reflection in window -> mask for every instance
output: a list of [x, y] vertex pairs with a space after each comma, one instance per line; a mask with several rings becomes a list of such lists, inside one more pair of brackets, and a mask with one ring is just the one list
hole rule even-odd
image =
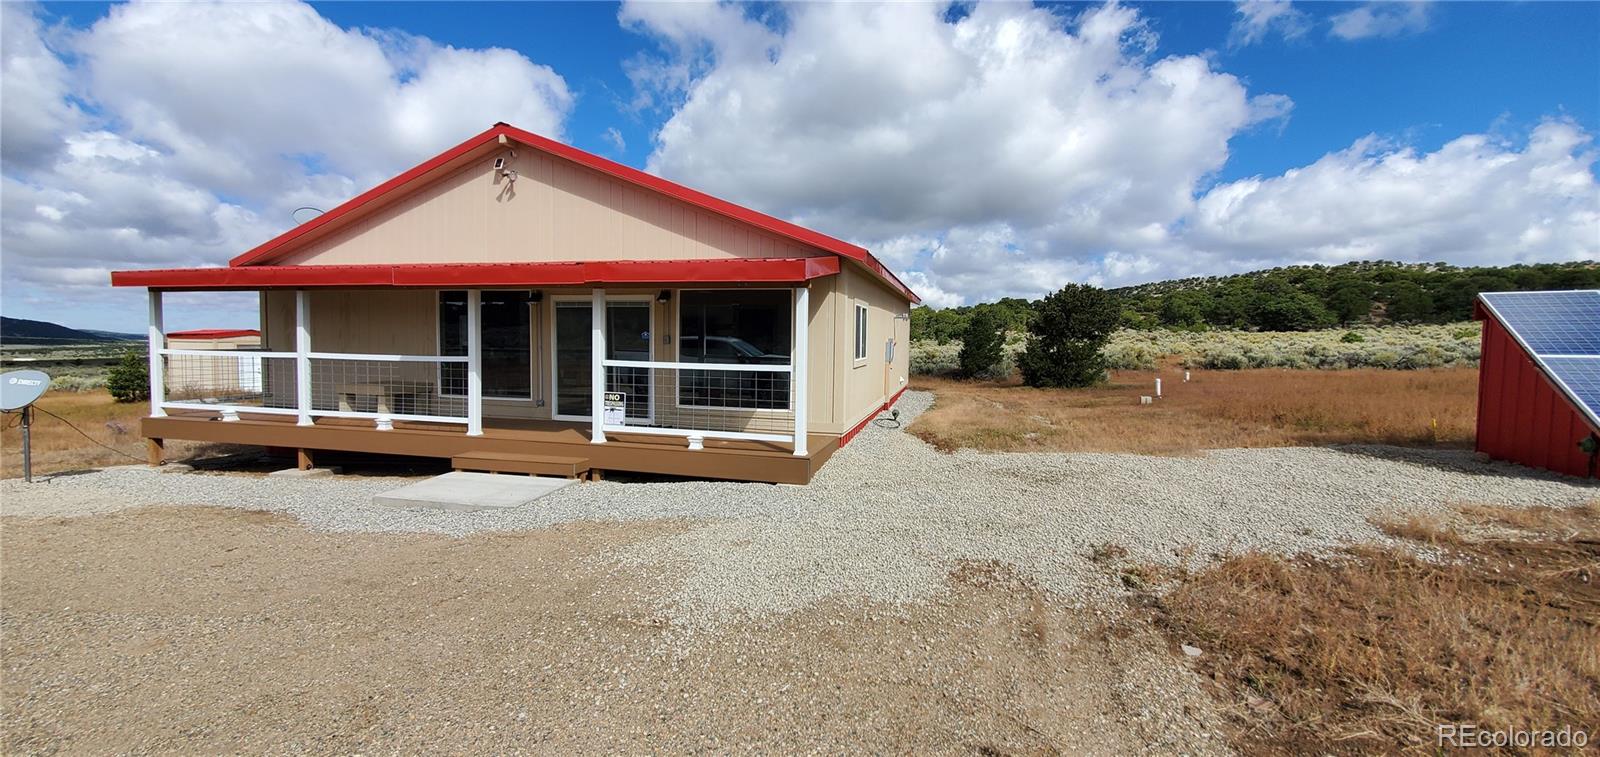
[[[530, 293], [526, 291], [482, 291], [480, 305], [480, 324], [482, 335], [482, 377], [484, 398], [529, 399], [531, 395], [531, 368]], [[467, 293], [463, 291], [441, 291], [439, 295], [439, 347], [441, 356], [463, 356], [467, 354]], [[440, 368], [441, 395], [463, 397], [466, 393], [466, 365], [462, 363], [443, 363]]]
[[[790, 365], [792, 341], [792, 302], [789, 290], [730, 290], [692, 290], [680, 292], [679, 361], [691, 363]], [[787, 409], [789, 405], [789, 374], [780, 372], [684, 370], [679, 376], [679, 404], [685, 406], [748, 409]]]

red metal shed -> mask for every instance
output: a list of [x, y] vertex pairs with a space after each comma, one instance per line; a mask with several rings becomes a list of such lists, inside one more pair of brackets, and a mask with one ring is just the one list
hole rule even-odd
[[1600, 435], [1600, 427], [1581, 410], [1576, 402], [1543, 368], [1510, 328], [1480, 299], [1473, 316], [1484, 323], [1482, 334], [1476, 444], [1477, 450], [1494, 458], [1575, 476], [1595, 476], [1595, 457], [1580, 448], [1580, 443], [1591, 434]]

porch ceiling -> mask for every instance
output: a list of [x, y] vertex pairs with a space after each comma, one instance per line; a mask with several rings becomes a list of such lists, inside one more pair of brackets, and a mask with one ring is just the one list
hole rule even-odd
[[112, 285], [175, 290], [247, 290], [314, 287], [456, 287], [649, 285], [688, 283], [798, 283], [840, 273], [840, 257], [830, 255], [798, 258], [745, 258], [656, 261], [589, 261], [518, 263], [418, 264], [343, 266], [281, 266], [259, 265], [231, 267], [113, 271]]

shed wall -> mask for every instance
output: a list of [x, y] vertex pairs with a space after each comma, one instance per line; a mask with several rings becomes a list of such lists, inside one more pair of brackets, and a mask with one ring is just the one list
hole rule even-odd
[[1586, 476], [1589, 472], [1589, 457], [1578, 448], [1579, 442], [1593, 430], [1564, 394], [1548, 379], [1522, 347], [1493, 316], [1484, 318], [1480, 374], [1476, 449], [1495, 458], [1575, 476]]

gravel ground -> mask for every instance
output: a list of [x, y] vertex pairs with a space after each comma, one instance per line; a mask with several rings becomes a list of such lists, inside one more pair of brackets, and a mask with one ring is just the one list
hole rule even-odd
[[[518, 511], [459, 513], [374, 507], [370, 497], [416, 479], [354, 476], [309, 480], [123, 468], [48, 478], [40, 484], [0, 481], [5, 603], [0, 619], [3, 752], [291, 751], [834, 751], [846, 744], [868, 751], [1227, 754], [1223, 724], [1188, 663], [1151, 629], [1121, 623], [1118, 580], [1087, 557], [1098, 545], [1120, 544], [1133, 560], [1175, 564], [1251, 548], [1290, 552], [1383, 538], [1369, 518], [1448, 509], [1453, 503], [1576, 504], [1600, 497], [1600, 487], [1475, 460], [1466, 452], [1380, 448], [1226, 450], [1188, 458], [1101, 454], [942, 454], [886, 422], [870, 426], [806, 487], [726, 483], [603, 483], [572, 486]], [[909, 391], [898, 405], [905, 425], [931, 404], [932, 396]]]
[[[604, 483], [573, 486], [516, 511], [457, 513], [383, 508], [370, 504], [371, 495], [402, 485], [412, 479], [351, 476], [305, 481], [226, 475], [157, 472], [137, 467], [55, 477], [31, 488], [12, 480], [0, 484], [6, 515], [74, 515], [151, 504], [209, 504], [287, 512], [315, 530], [342, 532], [429, 532], [458, 536], [487, 531], [520, 531], [576, 521], [693, 520], [695, 525], [673, 536], [641, 542], [616, 555], [625, 565], [670, 567], [681, 579], [666, 598], [676, 619], [710, 622], [733, 615], [791, 611], [831, 597], [895, 603], [925, 600], [943, 590], [946, 575], [962, 560], [1013, 565], [1048, 590], [1074, 604], [1095, 601], [1116, 588], [1096, 573], [1087, 556], [1096, 545], [1119, 544], [1135, 559], [1167, 564], [1203, 561], [1213, 555], [1250, 549], [1296, 552], [1384, 538], [1368, 519], [1389, 514], [1441, 511], [1456, 503], [1576, 505], [1600, 497], [1600, 487], [1503, 464], [1474, 462], [1470, 452], [1369, 447], [1220, 450], [1196, 457], [1157, 457], [1117, 454], [943, 454], [882, 420], [838, 452], [808, 487], [716, 482]], [[906, 425], [933, 402], [930, 393], [906, 392], [898, 405]]]
[[284, 515], [213, 507], [157, 507], [79, 518], [9, 518], [0, 533], [0, 701], [0, 754], [452, 753], [457, 754], [646, 753], [1187, 754], [1226, 753], [1226, 732], [1193, 674], [1152, 628], [1109, 625], [1100, 614], [1072, 611], [1005, 567], [968, 563], [949, 577], [950, 590], [926, 603], [895, 605], [837, 601], [685, 635], [658, 612], [655, 588], [667, 579], [656, 571], [593, 564], [614, 551], [689, 527], [685, 522], [576, 523], [538, 530], [457, 537], [310, 531]]

